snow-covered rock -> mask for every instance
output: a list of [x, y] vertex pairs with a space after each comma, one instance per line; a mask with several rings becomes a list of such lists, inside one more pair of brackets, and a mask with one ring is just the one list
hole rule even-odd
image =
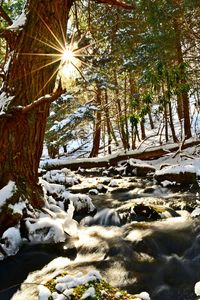
[[38, 288], [39, 298], [38, 296], [39, 300], [48, 300], [51, 295], [51, 293], [49, 289], [43, 285], [39, 285]]
[[41, 177], [50, 183], [54, 183], [63, 184], [66, 186], [64, 187], [69, 187], [74, 185], [80, 183], [80, 179], [78, 175], [76, 175], [68, 169], [66, 168], [64, 168], [60, 170], [53, 170], [49, 171]]
[[5, 231], [2, 236], [1, 241], [1, 247], [6, 254], [6, 255], [10, 256], [11, 255], [15, 255], [18, 251], [22, 242], [22, 241], [19, 229], [14, 227], [11, 227]]
[[196, 182], [197, 177], [196, 174], [196, 167], [191, 164], [187, 164], [189, 165], [177, 165], [167, 166], [160, 170], [158, 170], [156, 171], [154, 176], [157, 181], [160, 182], [166, 181], [166, 180], [174, 183], [174, 182], [182, 184], [190, 184]]
[[200, 296], [200, 281], [196, 283], [194, 287], [194, 291], [196, 295], [196, 296]]

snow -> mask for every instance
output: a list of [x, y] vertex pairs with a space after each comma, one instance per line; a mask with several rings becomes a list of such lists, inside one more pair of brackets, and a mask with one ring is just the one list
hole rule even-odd
[[12, 60], [12, 58], [14, 51], [11, 51], [9, 54], [8, 58], [3, 68], [5, 74], [8, 72], [10, 64]]
[[200, 216], [200, 208], [198, 207], [197, 207], [192, 211], [191, 216], [191, 217], [195, 217]]
[[94, 195], [98, 195], [98, 193], [99, 193], [97, 189], [91, 189], [90, 191], [89, 189], [89, 194]]
[[10, 227], [10, 228], [6, 230], [3, 234], [2, 238], [1, 239], [1, 246], [4, 251], [8, 256], [13, 255], [15, 255], [18, 251], [20, 247], [22, 241], [19, 229], [14, 227]]
[[181, 164], [183, 165], [178, 165], [168, 166], [160, 170], [157, 170], [155, 174], [157, 175], [172, 174], [178, 174], [187, 172], [194, 173], [199, 172], [199, 170], [197, 170], [196, 166], [192, 165], [190, 161], [190, 164], [185, 165]]
[[93, 110], [93, 111], [97, 109], [96, 108], [94, 105], [89, 104], [87, 105], [86, 105], [79, 107], [75, 113], [71, 114], [66, 118], [62, 120], [61, 121], [56, 123], [51, 127], [49, 131], [56, 131], [56, 132], [63, 129], [64, 128], [70, 125], [70, 126], [74, 124], [78, 121], [81, 120], [89, 113]]
[[14, 97], [15, 96], [10, 96], [5, 93], [7, 92], [2, 92], [0, 95], [0, 113], [1, 115], [4, 114], [8, 106]]
[[[73, 288], [75, 288], [80, 285], [84, 285], [87, 284], [92, 281], [99, 280], [99, 282], [102, 278], [99, 272], [95, 270], [94, 270], [87, 273], [89, 274], [84, 275], [81, 273], [79, 273], [74, 276], [67, 275], [63, 276], [60, 276], [55, 279], [56, 285], [55, 287], [58, 292], [55, 292], [51, 293], [50, 290], [42, 285], [38, 285], [39, 295], [39, 300], [45, 300], [49, 298], [47, 297], [51, 297], [55, 300], [63, 300], [69, 297], [73, 292]], [[86, 299], [89, 296], [93, 298], [95, 295], [95, 290], [92, 286], [86, 290], [87, 291], [83, 294], [82, 299]], [[58, 270], [59, 268], [59, 259], [55, 259], [53, 263]], [[53, 267], [52, 262], [47, 266], [48, 270], [49, 269]], [[62, 263], [62, 259], [61, 262], [60, 267], [63, 267]], [[69, 259], [67, 262], [68, 263]]]
[[165, 187], [172, 185], [176, 185], [177, 184], [174, 180], [173, 182], [171, 181], [165, 180], [161, 182], [162, 186]]
[[0, 208], [5, 204], [7, 199], [9, 199], [14, 194], [16, 190], [16, 186], [15, 182], [11, 181], [9, 181], [7, 185], [3, 187], [0, 191]]
[[38, 294], [39, 300], [48, 300], [51, 295], [51, 294], [50, 290], [46, 287], [42, 285], [39, 285], [38, 288], [39, 296]]
[[195, 294], [198, 296], [200, 296], [200, 281], [196, 283], [194, 289]]
[[122, 293], [120, 292], [116, 292], [115, 297], [118, 298], [122, 297]]
[[[135, 164], [143, 165], [145, 167], [149, 167], [154, 166], [155, 168], [159, 168], [162, 163], [167, 161], [173, 163], [177, 163], [180, 159], [179, 155], [175, 158], [171, 157], [175, 154], [170, 152], [175, 148], [173, 147], [178, 147], [181, 145], [174, 143], [172, 144], [167, 144], [161, 147], [162, 146], [152, 146], [148, 144], [146, 145], [145, 143], [144, 148], [126, 151], [122, 150], [117, 150], [110, 155], [103, 156], [99, 155], [99, 157], [91, 158], [76, 158], [74, 159], [69, 157], [60, 159], [59, 158], [51, 159], [45, 159], [40, 162], [40, 167], [42, 168], [46, 166], [48, 166], [52, 168], [56, 168], [56, 166], [65, 166], [66, 168], [72, 164], [77, 164], [77, 166], [82, 166], [80, 165], [84, 163], [87, 164], [92, 164], [104, 162], [108, 164], [113, 160], [117, 159], [121, 160], [120, 159], [121, 156], [124, 161], [124, 155], [129, 156], [143, 154], [144, 152], [147, 153], [151, 151], [156, 151], [159, 149], [163, 149], [166, 153], [165, 157], [161, 157], [160, 159], [157, 159], [149, 161], [144, 161], [137, 159], [131, 159], [131, 163], [134, 165]], [[196, 140], [191, 138], [185, 142], [185, 146], [189, 143], [193, 142]], [[106, 174], [107, 170], [106, 172], [105, 170], [105, 176]], [[199, 165], [200, 167], [200, 163], [198, 163]], [[197, 161], [195, 162], [198, 162], [198, 158]]]
[[150, 300], [150, 297], [148, 293], [146, 292], [141, 292], [139, 295], [139, 297], [143, 300]]
[[88, 288], [84, 294], [83, 294], [81, 299], [87, 299], [89, 297], [94, 298], [95, 296], [95, 291], [94, 287], [89, 287], [91, 288]]
[[29, 238], [31, 242], [49, 243], [54, 242], [60, 242], [65, 240], [66, 236], [63, 228], [62, 223], [55, 219], [51, 219], [50, 217], [45, 217], [37, 220], [31, 219], [26, 220], [26, 225], [29, 231]]
[[26, 22], [26, 14], [24, 10], [23, 10], [20, 16], [15, 20], [11, 26], [7, 27], [7, 29], [12, 30], [17, 30], [24, 26]]
[[93, 203], [92, 202], [91, 198], [87, 195], [78, 193], [79, 194], [72, 194], [67, 191], [63, 193], [62, 192], [62, 197], [68, 200], [72, 201], [73, 204], [76, 212], [87, 209], [88, 213], [94, 211], [95, 209], [95, 207]]
[[40, 182], [45, 189], [45, 190], [51, 194], [58, 193], [58, 194], [64, 191], [65, 191], [65, 186], [60, 184], [50, 183], [49, 183], [46, 181], [40, 178]]
[[68, 186], [73, 186], [71, 185], [78, 184], [80, 181], [79, 176], [72, 173], [69, 169], [65, 168], [61, 169], [63, 170], [55, 170], [49, 171], [44, 175], [41, 177], [44, 179], [51, 183], [51, 182], [64, 184]]
[[21, 201], [17, 203], [16, 202], [13, 206], [13, 204], [9, 204], [9, 205], [8, 207], [13, 210], [13, 213], [17, 213], [21, 215], [23, 215], [23, 209], [27, 207], [26, 206], [25, 202]]
[[61, 292], [65, 291], [63, 290], [74, 288], [80, 285], [84, 285], [88, 283], [89, 282], [97, 280], [101, 280], [102, 278], [99, 272], [95, 270], [90, 272], [86, 275], [81, 274], [83, 273], [79, 273], [75, 276], [65, 275], [67, 276], [56, 278], [56, 289]]

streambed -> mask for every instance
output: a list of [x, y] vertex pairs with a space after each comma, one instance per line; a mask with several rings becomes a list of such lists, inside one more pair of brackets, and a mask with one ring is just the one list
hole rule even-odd
[[[199, 204], [198, 187], [183, 187], [165, 188], [155, 185], [151, 179], [135, 178], [134, 182], [128, 181], [132, 186], [122, 188], [119, 184], [106, 193], [90, 194], [94, 203], [98, 210], [97, 215], [89, 217], [89, 221], [81, 221], [77, 238], [70, 238], [64, 243], [54, 245], [24, 245], [17, 255], [8, 258], [0, 262], [0, 299], [5, 300], [10, 299], [14, 293], [13, 300], [37, 299], [37, 283], [48, 280], [51, 272], [62, 272], [66, 271], [73, 275], [80, 271], [84, 273], [94, 269], [99, 270], [103, 278], [116, 287], [124, 289], [133, 294], [145, 291], [149, 293], [152, 300], [192, 300], [196, 299], [194, 292], [194, 284], [200, 280], [200, 216], [192, 217], [191, 213]], [[53, 259], [61, 256], [67, 258], [57, 271], [54, 266], [41, 270], [41, 268]], [[28, 275], [26, 282], [31, 284], [22, 284], [21, 291], [15, 292]], [[148, 210], [148, 207], [155, 209], [157, 215]], [[141, 209], [135, 212], [132, 208], [137, 206]], [[122, 182], [124, 178], [118, 178], [118, 183]], [[83, 215], [76, 218], [80, 221]], [[39, 270], [29, 275], [33, 270]], [[117, 222], [119, 217], [121, 225]], [[95, 222], [90, 221], [96, 218]]]

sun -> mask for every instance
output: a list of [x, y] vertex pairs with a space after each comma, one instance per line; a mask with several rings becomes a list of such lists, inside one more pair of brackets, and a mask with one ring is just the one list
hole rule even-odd
[[65, 63], [69, 63], [69, 64], [73, 61], [75, 56], [74, 57], [74, 53], [73, 50], [68, 47], [64, 50], [62, 57], [62, 61]]
[[70, 43], [69, 45], [65, 45], [65, 46], [62, 52], [61, 58], [60, 69], [59, 74], [62, 81], [62, 82], [67, 81], [70, 79], [72, 80], [79, 76], [80, 69], [82, 62], [79, 58], [80, 56], [80, 50], [77, 46], [76, 43]]

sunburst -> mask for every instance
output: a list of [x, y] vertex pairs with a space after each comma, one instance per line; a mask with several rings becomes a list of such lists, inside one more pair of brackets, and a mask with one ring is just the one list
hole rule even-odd
[[39, 91], [36, 97], [40, 96], [42, 92], [52, 79], [57, 75], [61, 80], [63, 84], [73, 80], [82, 73], [80, 69], [83, 57], [88, 55], [84, 52], [90, 45], [85, 46], [81, 48], [77, 48], [80, 41], [75, 42], [75, 34], [73, 34], [69, 42], [67, 42], [65, 33], [60, 23], [60, 28], [62, 35], [62, 43], [48, 25], [42, 18], [43, 17], [39, 16], [42, 21], [44, 25], [50, 33], [53, 38], [54, 42], [43, 41], [43, 40], [33, 36], [29, 35], [29, 37], [36, 40], [40, 43], [48, 47], [56, 53], [18, 53], [18, 55], [32, 56], [36, 56], [46, 58], [50, 58], [44, 64], [34, 69], [30, 72], [24, 75], [25, 76], [33, 74], [40, 70], [45, 68], [53, 64], [58, 64], [58, 66], [45, 83], [41, 90]]

